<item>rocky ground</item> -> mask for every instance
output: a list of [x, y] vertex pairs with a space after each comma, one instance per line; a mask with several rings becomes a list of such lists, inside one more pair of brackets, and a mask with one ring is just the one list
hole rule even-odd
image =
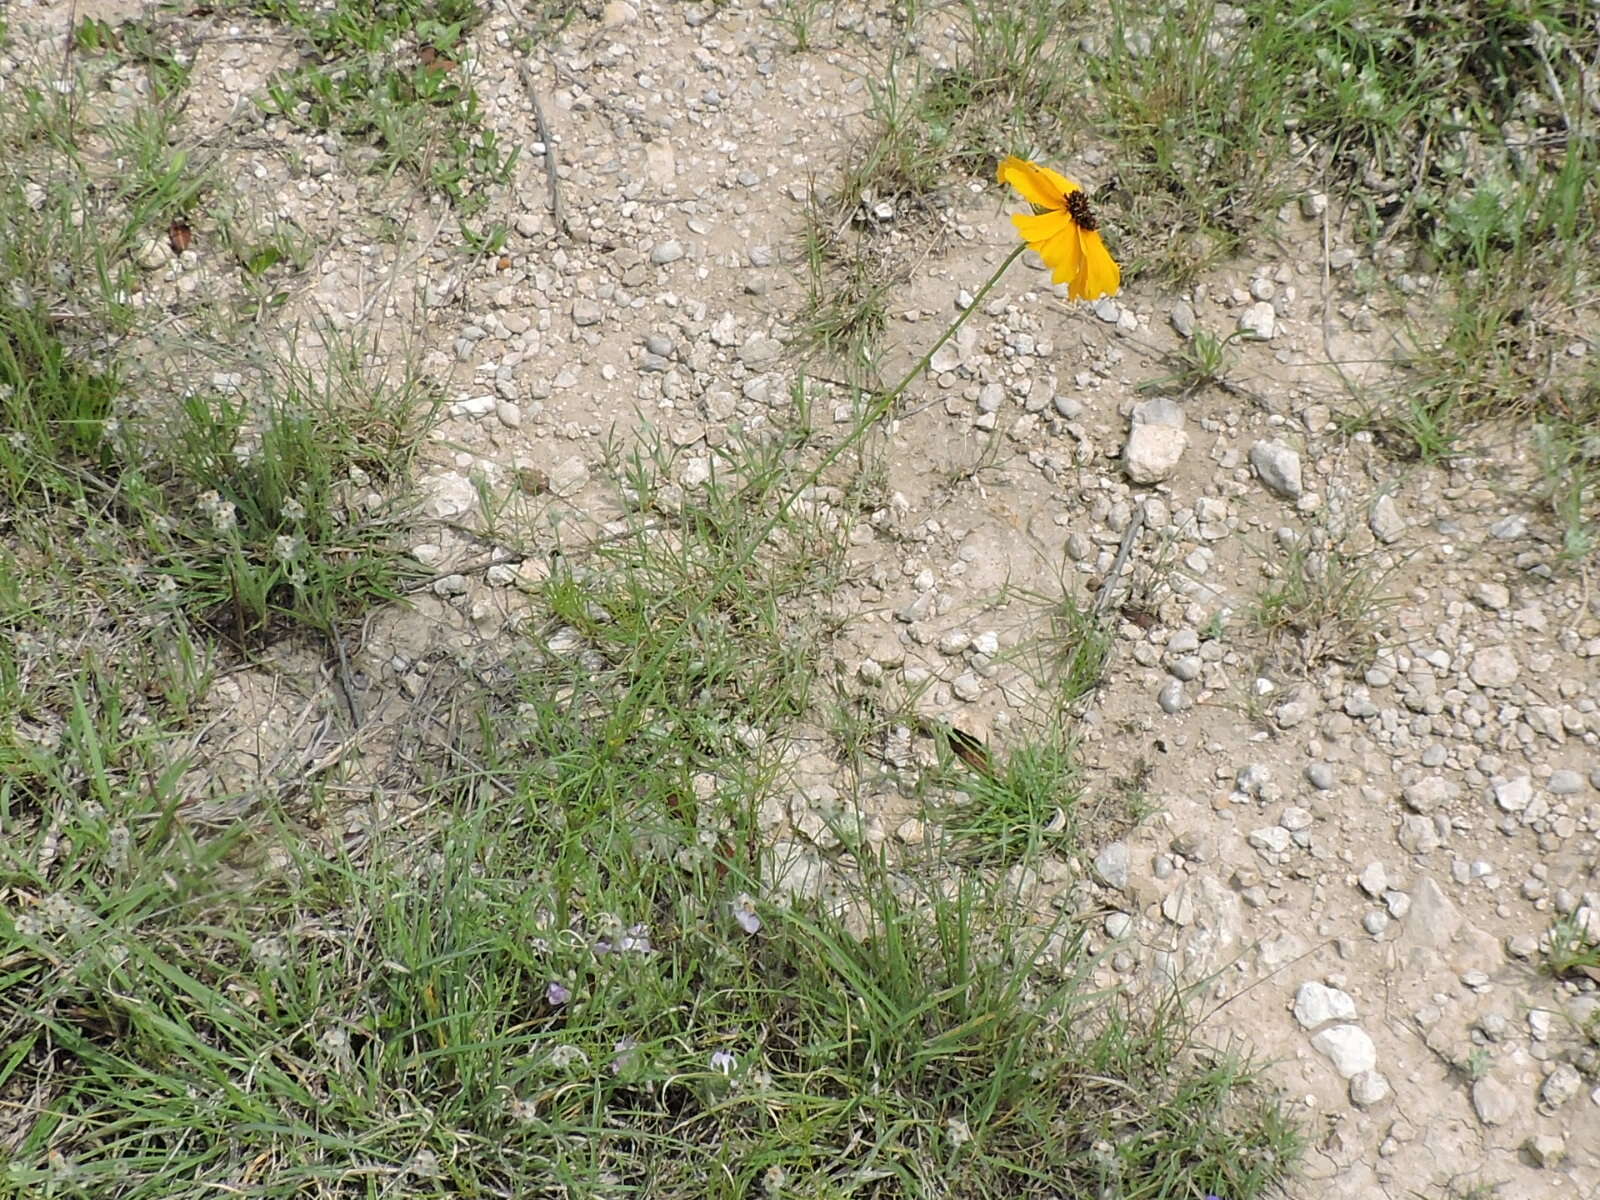
[[[1398, 461], [1339, 422], [1350, 396], [1330, 361], [1382, 363], [1398, 320], [1391, 291], [1355, 285], [1358, 268], [1400, 282], [1405, 262], [1346, 243], [1324, 197], [1309, 190], [1237, 259], [1179, 295], [1128, 278], [1122, 295], [1091, 306], [1068, 305], [1034, 264], [1014, 267], [908, 396], [889, 436], [881, 506], [852, 531], [846, 584], [818, 604], [850, 617], [834, 644], [835, 672], [846, 689], [917, 694], [920, 708], [1002, 748], [1037, 718], [1041, 597], [1114, 588], [1120, 619], [1109, 670], [1080, 731], [1088, 786], [1138, 769], [1154, 814], [1095, 857], [1109, 979], [1197, 982], [1212, 1037], [1241, 1040], [1267, 1061], [1313, 1137], [1297, 1196], [1445, 1195], [1487, 1182], [1507, 1197], [1600, 1196], [1600, 992], [1595, 981], [1546, 970], [1551, 926], [1600, 942], [1600, 599], [1591, 564], [1562, 562], [1525, 435], [1489, 428], [1445, 468]], [[197, 46], [190, 121], [249, 196], [323, 245], [293, 305], [338, 324], [379, 322], [395, 346], [420, 347], [449, 404], [424, 479], [431, 531], [414, 553], [440, 576], [411, 609], [375, 622], [358, 664], [374, 707], [405, 704], [441, 652], [489, 657], [515, 632], [547, 549], [605, 529], [626, 504], [607, 448], [653, 428], [667, 439], [678, 486], [693, 494], [729, 432], [788, 419], [802, 214], [811, 181], [835, 177], [864, 105], [857, 51], [891, 35], [872, 15], [842, 20], [834, 45], [798, 55], [759, 6], [612, 2], [567, 30], [536, 70], [512, 47], [524, 17], [498, 8], [463, 55], [501, 139], [523, 148], [513, 184], [494, 204], [511, 231], [504, 249], [469, 262], [435, 243], [447, 213], [361, 171], [349, 144], [292, 131], [246, 105], [291, 50], [248, 22], [219, 22]], [[1004, 196], [980, 180], [954, 189], [934, 247], [891, 303], [885, 378], [914, 361], [1013, 246]], [[772, 818], [774, 840], [828, 842], [814, 809], [859, 801], [879, 837], [917, 839], [911, 802], [861, 783], [820, 734], [798, 758], [795, 804]], [[1245, 332], [1221, 386], [1149, 389], [1194, 331]], [[209, 287], [204, 229], [194, 249], [148, 248], [146, 302], [178, 305]], [[537, 554], [482, 545], [480, 487], [511, 497]], [[243, 771], [299, 707], [262, 702], [235, 745]], [[1265, 629], [1252, 614], [1310, 564], [1296, 619]], [[1107, 145], [1056, 166], [1093, 183], [1117, 153]], [[855, 416], [846, 390], [825, 391], [814, 420], [845, 425]], [[58, 28], [69, 6], [17, 2], [10, 18]], [[229, 683], [241, 704], [257, 694], [247, 676]], [[1386, 368], [1349, 365], [1358, 386]], [[549, 205], [552, 160], [564, 227]], [[1404, 276], [1420, 306], [1428, 282]]]

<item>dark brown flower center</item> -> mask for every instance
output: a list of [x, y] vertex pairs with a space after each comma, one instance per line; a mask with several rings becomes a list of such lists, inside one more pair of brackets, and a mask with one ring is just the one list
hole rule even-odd
[[1077, 226], [1088, 233], [1094, 231], [1099, 227], [1085, 192], [1075, 191], [1066, 197], [1066, 209]]

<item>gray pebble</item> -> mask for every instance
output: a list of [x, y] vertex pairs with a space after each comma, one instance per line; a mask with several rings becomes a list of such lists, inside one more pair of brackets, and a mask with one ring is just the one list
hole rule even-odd
[[1286, 499], [1298, 499], [1303, 491], [1301, 460], [1299, 454], [1287, 445], [1274, 441], [1258, 441], [1250, 448], [1249, 461], [1254, 472], [1268, 490]]
[[1168, 665], [1168, 671], [1176, 679], [1185, 682], [1194, 681], [1200, 674], [1203, 666], [1202, 661], [1197, 655], [1185, 655], [1172, 660]]
[[684, 248], [677, 240], [667, 240], [654, 245], [650, 254], [651, 262], [657, 265], [665, 265], [678, 261], [684, 257]]
[[1335, 785], [1338, 777], [1332, 765], [1324, 762], [1316, 762], [1308, 765], [1305, 770], [1305, 778], [1317, 789], [1323, 791], [1331, 790]]
[[1350, 1081], [1349, 1092], [1351, 1102], [1363, 1109], [1371, 1108], [1381, 1103], [1391, 1095], [1391, 1087], [1385, 1076], [1374, 1069], [1357, 1073]]
[[1185, 695], [1182, 682], [1176, 679], [1171, 679], [1160, 690], [1157, 697], [1157, 702], [1162, 711], [1169, 714], [1176, 714], [1189, 707], [1189, 701]]
[[1096, 875], [1106, 886], [1119, 891], [1126, 888], [1129, 880], [1130, 854], [1126, 842], [1114, 841], [1103, 847], [1096, 855], [1093, 861], [1093, 868]]
[[1547, 790], [1556, 795], [1569, 795], [1581, 791], [1583, 787], [1583, 780], [1578, 771], [1566, 769], [1561, 769], [1553, 772], [1546, 784]]
[[1182, 337], [1186, 339], [1192, 337], [1195, 330], [1196, 315], [1192, 306], [1188, 301], [1180, 300], [1174, 304], [1169, 314], [1169, 320], [1174, 330]]

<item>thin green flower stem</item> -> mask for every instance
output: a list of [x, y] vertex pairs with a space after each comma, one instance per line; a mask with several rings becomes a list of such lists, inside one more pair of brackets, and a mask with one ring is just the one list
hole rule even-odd
[[[910, 385], [929, 367], [932, 357], [960, 328], [1010, 267], [1028, 247], [1024, 243], [1017, 246], [999, 265], [953, 322], [893, 388], [879, 396], [848, 435], [824, 457], [782, 500], [775, 511], [739, 550], [732, 569], [737, 571], [752, 561], [760, 547], [798, 501], [801, 494], [818, 482], [826, 470], [862, 441], [883, 417], [888, 414]], [[646, 678], [658, 678], [659, 669], [676, 650], [684, 635], [718, 599], [724, 587], [712, 587], [688, 612], [674, 635], [660, 647], [641, 673]], [[633, 728], [632, 712], [645, 703], [644, 698], [631, 698], [613, 714], [607, 745], [619, 746]]]

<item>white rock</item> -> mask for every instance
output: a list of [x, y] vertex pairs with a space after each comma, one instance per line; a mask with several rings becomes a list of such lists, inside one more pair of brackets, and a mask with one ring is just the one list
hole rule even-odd
[[1266, 301], [1260, 301], [1249, 306], [1238, 318], [1238, 329], [1242, 332], [1264, 340], [1273, 338], [1277, 331], [1277, 316], [1272, 304]]
[[1515, 1116], [1519, 1107], [1516, 1096], [1509, 1087], [1490, 1076], [1485, 1076], [1474, 1083], [1471, 1092], [1471, 1099], [1474, 1110], [1481, 1123], [1486, 1126], [1497, 1126], [1505, 1123]]
[[1358, 880], [1359, 886], [1370, 897], [1376, 899], [1388, 888], [1389, 882], [1386, 869], [1381, 862], [1375, 861], [1368, 864], [1361, 873]]
[[1353, 1021], [1357, 1016], [1356, 1006], [1352, 996], [1340, 989], [1329, 987], [1317, 981], [1305, 981], [1296, 993], [1293, 1009], [1294, 1017], [1305, 1030], [1312, 1030], [1330, 1021]]
[[650, 256], [652, 263], [659, 265], [665, 265], [678, 261], [684, 257], [684, 250], [682, 244], [675, 240], [668, 240], [656, 244], [652, 249]]
[[1127, 887], [1129, 880], [1130, 854], [1126, 843], [1115, 841], [1104, 846], [1092, 861], [1095, 873], [1106, 886], [1119, 891]]
[[1360, 1072], [1350, 1079], [1349, 1094], [1352, 1103], [1363, 1109], [1371, 1108], [1381, 1103], [1390, 1096], [1392, 1090], [1388, 1080], [1382, 1073], [1373, 1070]]
[[158, 270], [169, 262], [172, 256], [168, 240], [164, 237], [152, 237], [141, 242], [134, 253], [134, 260], [139, 267], [148, 271]]
[[1407, 915], [1404, 936], [1408, 943], [1433, 949], [1441, 949], [1452, 941], [1460, 927], [1461, 919], [1459, 912], [1440, 887], [1430, 876], [1419, 876], [1411, 892], [1411, 907]]
[[552, 494], [565, 498], [576, 494], [587, 484], [589, 476], [588, 469], [581, 456], [576, 455], [568, 457], [549, 471], [549, 489]]
[[1183, 430], [1166, 425], [1138, 424], [1131, 427], [1124, 452], [1125, 468], [1130, 479], [1135, 483], [1149, 484], [1167, 479], [1177, 467], [1188, 444], [1188, 434]]
[[1248, 838], [1249, 844], [1259, 850], [1275, 853], [1282, 853], [1288, 850], [1292, 839], [1289, 831], [1280, 826], [1275, 825], [1257, 829], [1250, 832]]
[[1520, 668], [1515, 656], [1509, 647], [1499, 645], [1484, 648], [1475, 654], [1468, 669], [1469, 676], [1474, 683], [1483, 688], [1507, 688], [1518, 679]]
[[1532, 798], [1532, 784], [1529, 776], [1521, 775], [1509, 779], [1497, 781], [1493, 784], [1493, 792], [1496, 803], [1504, 812], [1520, 812], [1527, 808]]
[[1402, 799], [1407, 808], [1417, 813], [1426, 814], [1432, 813], [1444, 804], [1454, 799], [1456, 790], [1454, 784], [1440, 776], [1430, 776], [1407, 786], [1402, 790]]
[[1376, 1066], [1376, 1049], [1370, 1037], [1358, 1026], [1346, 1024], [1333, 1026], [1312, 1037], [1312, 1046], [1327, 1057], [1343, 1078], [1350, 1079], [1363, 1072], [1373, 1071]]
[[1298, 499], [1303, 491], [1301, 460], [1299, 454], [1290, 447], [1280, 442], [1263, 440], [1254, 444], [1249, 453], [1250, 464], [1255, 474], [1269, 490], [1286, 499]]
[[1373, 505], [1369, 518], [1369, 528], [1377, 540], [1385, 544], [1392, 544], [1403, 534], [1406, 525], [1393, 498], [1386, 494], [1377, 499]]

